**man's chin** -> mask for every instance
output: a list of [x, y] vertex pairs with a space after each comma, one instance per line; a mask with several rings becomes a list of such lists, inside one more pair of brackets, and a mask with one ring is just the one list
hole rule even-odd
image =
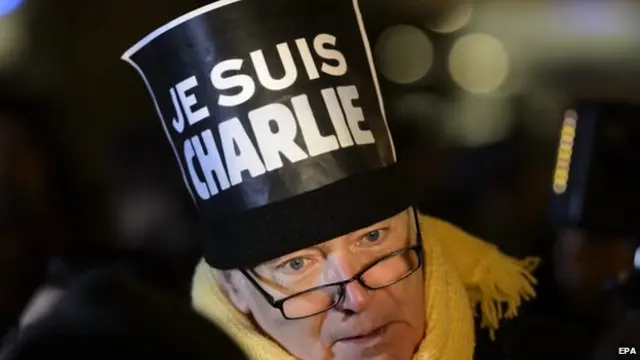
[[331, 359], [334, 360], [410, 360], [410, 358], [401, 358], [391, 353], [392, 349], [387, 349], [387, 350], [380, 352], [366, 351], [359, 354], [340, 354], [334, 353]]

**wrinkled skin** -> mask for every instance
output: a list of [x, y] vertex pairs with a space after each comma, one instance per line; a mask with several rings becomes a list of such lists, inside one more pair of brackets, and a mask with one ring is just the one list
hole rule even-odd
[[[389, 287], [373, 291], [368, 290], [356, 281], [348, 285], [342, 303], [327, 312], [309, 318], [294, 320], [286, 320], [279, 310], [272, 307], [248, 280], [238, 270], [228, 271], [222, 281], [229, 298], [239, 310], [252, 317], [261, 329], [295, 357], [305, 360], [322, 360], [326, 359], [345, 360], [367, 359], [384, 360], [409, 360], [424, 336], [425, 327], [424, 288], [423, 273], [420, 269], [406, 279]], [[369, 262], [376, 259], [365, 259], [357, 255], [364, 246], [371, 246], [366, 237], [373, 232], [377, 239], [399, 239], [406, 244], [415, 243], [417, 230], [410, 209], [364, 229], [325, 242], [315, 247], [322, 249], [322, 262], [326, 270], [327, 283], [351, 278]], [[268, 285], [270, 279], [277, 279], [277, 265], [295, 258], [312, 258], [314, 249], [305, 249], [259, 266], [255, 271], [263, 288], [270, 292], [278, 300], [284, 295]], [[368, 332], [381, 326], [385, 326], [384, 332], [371, 341], [346, 341], [342, 339]]]

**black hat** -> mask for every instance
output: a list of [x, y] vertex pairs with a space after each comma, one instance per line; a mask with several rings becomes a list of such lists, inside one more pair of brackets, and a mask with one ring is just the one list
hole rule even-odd
[[221, 269], [249, 267], [365, 227], [402, 211], [417, 201], [419, 182], [412, 179], [416, 174], [408, 162], [397, 162], [358, 1], [330, 0], [224, 0], [199, 8], [160, 27], [128, 50], [122, 57], [138, 71], [150, 91], [168, 138], [178, 159], [187, 186], [200, 213], [205, 236], [205, 259], [211, 266]]

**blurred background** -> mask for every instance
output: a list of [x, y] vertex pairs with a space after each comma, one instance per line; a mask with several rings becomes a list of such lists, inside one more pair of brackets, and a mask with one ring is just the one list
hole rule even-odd
[[[638, 166], [640, 122], [640, 3], [628, 1], [562, 0], [481, 1], [445, 0], [366, 0], [361, 5], [379, 75], [390, 125], [399, 149], [417, 143], [426, 144], [424, 165], [433, 174], [420, 208], [427, 213], [444, 218], [518, 256], [536, 254], [543, 257], [537, 300], [524, 309], [522, 318], [506, 330], [508, 358], [611, 359], [617, 346], [640, 346], [638, 331], [640, 255], [640, 174]], [[193, 0], [152, 2], [139, 1], [75, 2], [40, 0], [0, 0], [0, 337], [53, 300], [75, 274], [115, 257], [187, 301], [191, 273], [199, 254], [193, 208], [147, 92], [135, 71], [120, 60], [121, 53], [151, 30], [207, 2]]]

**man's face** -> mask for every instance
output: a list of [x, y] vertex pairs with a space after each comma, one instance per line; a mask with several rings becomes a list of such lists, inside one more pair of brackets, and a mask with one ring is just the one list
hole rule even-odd
[[[377, 290], [367, 290], [357, 280], [347, 284], [342, 301], [331, 310], [308, 318], [293, 320], [285, 319], [279, 310], [272, 307], [248, 280], [238, 270], [232, 273], [230, 279], [232, 300], [239, 309], [251, 315], [263, 331], [296, 357], [306, 360], [342, 359], [346, 360], [369, 359], [410, 359], [423, 337], [425, 329], [424, 290], [423, 273], [420, 268], [407, 278], [393, 285]], [[262, 288], [269, 292], [277, 300], [306, 289], [351, 278], [369, 264], [386, 255], [416, 243], [416, 228], [410, 210], [404, 212], [366, 228], [282, 257], [261, 265], [255, 269], [256, 277]]]

